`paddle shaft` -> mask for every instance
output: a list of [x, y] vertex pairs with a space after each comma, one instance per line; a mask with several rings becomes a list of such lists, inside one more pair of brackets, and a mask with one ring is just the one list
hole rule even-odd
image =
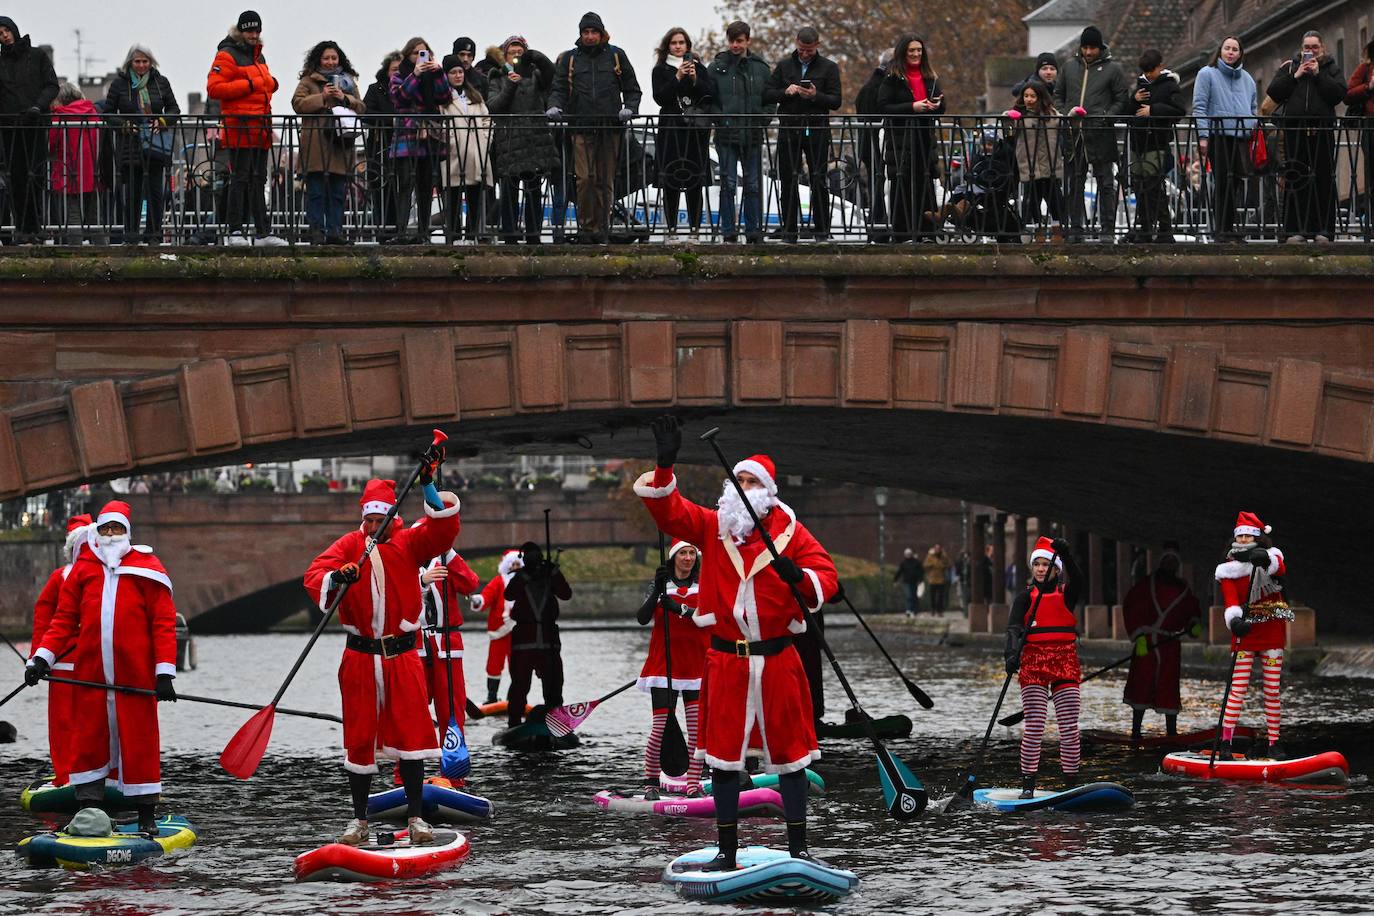
[[[1129, 662], [1136, 656], [1133, 651], [1131, 654], [1108, 665], [1082, 678], [1080, 684], [1094, 679]], [[998, 720], [998, 724], [1010, 727], [1020, 723], [1026, 717], [1023, 710]], [[1153, 644], [1152, 649], [1159, 647], [1178, 640], [1188, 634], [1186, 629], [1169, 634], [1164, 638]]]
[[[663, 638], [665, 657], [665, 665], [667, 688], [670, 692], [670, 704], [669, 709], [670, 715], [675, 715], [675, 710], [676, 697], [671, 694], [673, 690], [670, 627], [667, 609], [661, 605], [664, 594], [660, 593], [659, 597], [661, 616], [663, 627]], [[664, 534], [661, 530], [658, 535], [660, 566], [666, 566], [667, 562]]]
[[842, 597], [844, 602], [851, 612], [871, 638], [881, 653], [904, 683], [910, 693], [923, 707], [928, 709], [933, 707], [933, 702], [928, 695], [905, 675], [849, 599], [846, 593]]
[[[146, 696], [157, 696], [154, 689], [115, 684], [107, 684], [67, 678], [49, 676], [43, 679], [53, 683]], [[177, 700], [258, 711], [264, 708], [255, 704], [189, 694], [177, 693]], [[331, 714], [282, 708], [274, 710], [280, 714], [317, 719], [342, 724], [342, 719]]]
[[[0, 700], [0, 708], [7, 703], [25, 689], [30, 686], [27, 681], [23, 681], [21, 684]], [[75, 648], [75, 642], [60, 654], [54, 661], [59, 661], [71, 653]]]
[[22, 662], [27, 663], [28, 658], [24, 656], [5, 634], [0, 633], [0, 638], [4, 639], [5, 644], [9, 646]]
[[[1212, 743], [1209, 761], [1209, 768], [1214, 768], [1220, 744], [1223, 725], [1238, 656], [1239, 648], [1231, 650], [1231, 663], [1225, 682], [1222, 700], [1220, 706], [1216, 730]], [[1249, 611], [1249, 595], [1253, 591], [1259, 568], [1252, 563], [1252, 571], [1249, 582], [1245, 611]]]

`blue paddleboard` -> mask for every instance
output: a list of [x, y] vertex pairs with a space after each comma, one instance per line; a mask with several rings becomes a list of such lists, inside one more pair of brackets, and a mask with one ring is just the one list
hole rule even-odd
[[137, 824], [116, 825], [113, 835], [100, 837], [73, 836], [61, 831], [44, 833], [22, 839], [17, 846], [17, 854], [31, 865], [41, 867], [61, 867], [74, 870], [88, 870], [92, 868], [134, 864], [191, 846], [197, 840], [194, 830], [185, 817], [170, 815], [157, 819], [158, 837], [154, 839], [137, 832]]
[[991, 788], [974, 790], [974, 802], [1000, 812], [1021, 813], [1042, 810], [1074, 812], [1109, 812], [1126, 810], [1134, 805], [1134, 796], [1125, 786], [1110, 782], [1096, 782], [1057, 792], [1038, 789], [1032, 799], [1020, 799], [1021, 790], [1016, 788]]
[[[422, 810], [424, 818], [433, 823], [475, 823], [488, 820], [492, 817], [493, 806], [487, 799], [447, 786], [426, 782], [422, 790]], [[396, 787], [386, 791], [369, 795], [368, 808], [368, 818], [389, 819], [404, 822], [407, 804], [403, 787]]]
[[699, 868], [715, 859], [717, 847], [707, 847], [680, 856], [665, 868], [662, 879], [686, 898], [720, 903], [737, 902], [785, 906], [830, 904], [846, 896], [860, 883], [856, 875], [815, 860], [792, 858], [786, 851], [751, 845], [737, 852], [737, 870], [730, 872], [702, 872]]

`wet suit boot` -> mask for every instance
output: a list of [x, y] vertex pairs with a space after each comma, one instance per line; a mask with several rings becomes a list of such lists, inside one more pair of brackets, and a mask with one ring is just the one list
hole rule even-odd
[[1265, 756], [1269, 759], [1279, 761], [1288, 759], [1288, 755], [1280, 742], [1275, 741], [1269, 744]]
[[498, 677], [495, 678], [487, 677], [487, 695], [486, 704], [493, 704], [498, 702], [498, 693], [501, 679]]
[[806, 813], [808, 786], [804, 770], [799, 770], [784, 774], [780, 777], [778, 788], [782, 797], [788, 842], [790, 857], [811, 859], [807, 844], [807, 832]]
[[1036, 774], [1023, 774], [1022, 781], [1022, 787], [1019, 799], [1027, 800], [1035, 797], [1036, 782], [1037, 778]]
[[738, 808], [740, 781], [738, 772], [713, 769], [713, 795], [716, 802], [716, 813], [718, 836], [717, 857], [702, 867], [701, 871], [732, 871], [737, 868], [736, 857], [738, 846]]
[[154, 803], [136, 805], [139, 832], [151, 838], [155, 839], [160, 835], [156, 822]]
[[1231, 761], [1233, 758], [1233, 751], [1231, 741], [1227, 740], [1222, 740], [1217, 744], [1216, 760]]

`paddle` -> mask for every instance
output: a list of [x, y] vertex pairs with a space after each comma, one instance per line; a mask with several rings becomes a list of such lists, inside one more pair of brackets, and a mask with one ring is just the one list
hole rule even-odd
[[[445, 656], [445, 669], [450, 717], [441, 748], [440, 773], [449, 780], [459, 780], [465, 778], [471, 770], [470, 752], [466, 744], [463, 731], [456, 722], [456, 708], [453, 685], [452, 653], [449, 616], [449, 611], [456, 596], [449, 594], [447, 584], [448, 579], [440, 580], [439, 591], [445, 595], [443, 620], [435, 642], [436, 652], [442, 646]], [[442, 479], [436, 468], [436, 484]], [[443, 554], [438, 559], [442, 563]]]
[[[688, 758], [685, 740], [676, 716], [676, 706], [677, 694], [673, 687], [670, 629], [669, 613], [660, 605], [661, 620], [663, 627], [663, 638], [665, 657], [665, 669], [669, 699], [668, 715], [660, 747], [660, 770], [673, 778], [682, 776], [688, 769]], [[667, 566], [663, 532], [659, 531], [659, 550], [660, 566]], [[660, 603], [664, 596], [659, 593]]]
[[[1231, 663], [1226, 679], [1216, 727], [1216, 731], [1212, 740], [1208, 766], [1214, 768], [1219, 750], [1225, 713], [1238, 656], [1238, 649], [1234, 647], [1231, 651]], [[1253, 563], [1244, 611], [1249, 612], [1249, 596], [1253, 591], [1255, 582], [1259, 569]]]
[[5, 644], [9, 646], [16, 655], [23, 663], [27, 664], [28, 659], [3, 633], [0, 633], [0, 638], [4, 639]]
[[545, 723], [550, 733], [557, 737], [565, 736], [580, 726], [598, 706], [637, 684], [636, 678], [595, 700], [563, 705], [545, 713]]
[[[811, 613], [795, 584], [788, 582], [789, 589], [809, 626], [815, 628], [816, 637], [853, 708], [858, 715], [868, 738], [874, 747], [879, 765], [880, 780], [888, 815], [900, 821], [914, 818], [926, 807], [927, 795], [920, 783], [907, 767], [894, 757], [877, 737], [870, 719], [861, 707], [857, 697], [842, 670], [821, 629], [812, 618]], [[772, 557], [776, 560], [781, 557], [772, 538], [758, 517], [716, 439], [720, 430], [716, 427], [707, 431], [699, 438], [710, 443], [726, 473], [728, 480], [733, 484], [755, 527]]]
[[478, 720], [485, 718], [486, 715], [481, 708], [474, 703], [469, 697], [465, 701], [465, 710], [469, 719]]
[[[0, 706], [3, 706], [18, 694], [31, 685], [25, 680], [16, 688], [0, 700]], [[76, 644], [74, 643], [64, 650], [60, 655], [56, 656], [54, 663], [61, 660], [75, 650]]]
[[[326, 609], [306, 645], [296, 660], [271, 702], [241, 726], [226, 746], [220, 757], [221, 768], [235, 777], [245, 779], [251, 777], [260, 763], [270, 738], [277, 705], [337, 609], [352, 583], [343, 583]], [[403, 500], [420, 476], [427, 462], [422, 458], [399, 493], [396, 502], [387, 513], [378, 529], [367, 541], [357, 565], [361, 568], [395, 517]], [[426, 454], [433, 450], [442, 451], [442, 444], [449, 438], [440, 430], [434, 429], [432, 442]]]
[[933, 708], [933, 700], [919, 687], [904, 674], [860, 614], [842, 589], [839, 596], [874, 642], [880, 652], [892, 667], [911, 695], [922, 707], [928, 709]]
[[[981, 767], [994, 725], [1015, 671], [1007, 671], [997, 701], [972, 767], [967, 778], [947, 805], [945, 811], [970, 802], [976, 783], [976, 773]], [[1027, 620], [1025, 630], [1029, 631], [1033, 626], [1044, 591], [1038, 588]], [[1048, 585], [1049, 570], [1055, 567], [1059, 555], [1055, 551], [1051, 556], [1046, 572], [1046, 585]], [[1018, 666], [1026, 641], [1023, 637], [1017, 649]]]
[[[1091, 680], [1129, 662], [1135, 657], [1135, 652], [1132, 653], [1082, 678], [1080, 684]], [[998, 720], [998, 725], [1009, 726], [1014, 726], [1020, 723], [1026, 717], [1023, 710]], [[1170, 634], [1153, 644], [1153, 649], [1177, 640], [1188, 634], [1189, 630], [1181, 630]]]
[[[114, 691], [133, 695], [156, 696], [156, 691], [148, 688], [103, 683], [45, 675], [44, 680], [54, 683], [94, 689]], [[177, 700], [242, 709], [259, 710], [263, 708], [255, 704], [182, 693], [177, 693]], [[285, 715], [317, 719], [342, 724], [342, 719], [338, 716], [324, 713], [283, 708], [278, 708], [275, 712]]]

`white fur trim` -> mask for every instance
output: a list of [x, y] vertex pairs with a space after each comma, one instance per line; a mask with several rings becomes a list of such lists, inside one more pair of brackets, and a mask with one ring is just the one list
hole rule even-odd
[[75, 666], [73, 662], [56, 662], [51, 665], [52, 671], [66, 671], [70, 672], [75, 670]]
[[426, 515], [435, 519], [448, 518], [458, 514], [460, 510], [460, 501], [458, 496], [450, 491], [443, 491], [439, 493], [441, 501], [447, 504], [445, 509], [437, 510], [432, 507], [426, 502], [424, 506]]
[[1244, 525], [1233, 528], [1233, 536], [1242, 535], [1251, 535], [1257, 537], [1268, 532], [1259, 528], [1252, 526]]
[[463, 650], [459, 649], [446, 651], [435, 648], [434, 656], [439, 659], [445, 659], [450, 658], [461, 659], [463, 656]]
[[767, 471], [762, 464], [751, 459], [744, 459], [734, 465], [732, 472], [736, 476], [742, 471], [746, 471], [752, 474], [762, 482], [770, 495], [776, 496], [778, 491], [776, 481]]
[[403, 633], [413, 632], [421, 628], [421, 624], [417, 621], [411, 621], [402, 619], [399, 623], [399, 630]]
[[97, 529], [105, 524], [109, 522], [118, 522], [124, 526], [126, 533], [131, 534], [131, 523], [128, 517], [122, 513], [118, 512], [103, 512], [98, 515], [93, 527]]
[[1216, 580], [1244, 578], [1248, 578], [1252, 569], [1252, 563], [1234, 560], [1228, 560], [1216, 566], [1215, 575]]
[[633, 490], [636, 495], [642, 498], [664, 498], [676, 490], [677, 482], [675, 474], [668, 484], [661, 487], [653, 486], [654, 471], [649, 471], [639, 477], [635, 482]]
[[103, 782], [110, 772], [110, 766], [108, 762], [102, 766], [92, 770], [69, 774], [69, 784], [74, 786], [81, 785], [99, 780]]
[[505, 606], [503, 611], [502, 624], [494, 631], [489, 631], [490, 635], [492, 639], [498, 639], [506, 637], [512, 632], [516, 624], [511, 615], [511, 611], [513, 607], [513, 602], [505, 602]]
[[378, 768], [375, 762], [371, 764], [357, 764], [345, 757], [343, 765], [346, 770], [353, 773], [366, 774], [375, 774], [379, 772]]
[[380, 750], [381, 755], [391, 760], [414, 760], [437, 759], [441, 757], [442, 751], [438, 747], [416, 751], [402, 751], [394, 748], [383, 746]]
[[691, 618], [695, 625], [701, 628], [707, 628], [715, 626], [717, 621], [717, 615], [714, 612], [706, 614], [699, 614], [695, 613]]
[[476, 593], [471, 596], [469, 600], [470, 609], [474, 612], [480, 612], [484, 605], [484, 599], [480, 593]]
[[795, 635], [799, 635], [807, 631], [808, 625], [806, 619], [794, 619], [788, 620], [787, 629]]
[[518, 550], [510, 550], [504, 554], [498, 566], [498, 573], [502, 578], [504, 582], [508, 582], [511, 575], [517, 570], [523, 567], [523, 561]]
[[1226, 608], [1224, 615], [1224, 621], [1228, 627], [1237, 619], [1243, 616], [1243, 611], [1241, 607], [1232, 605]]
[[361, 514], [364, 518], [369, 515], [386, 515], [395, 505], [395, 503], [378, 500], [374, 500], [362, 504], [361, 509]]
[[669, 547], [666, 555], [667, 559], [672, 559], [681, 550], [686, 547], [691, 547], [700, 554], [700, 549], [694, 545], [685, 541], [679, 540]]
[[138, 784], [126, 784], [120, 781], [116, 780], [116, 786], [124, 796], [132, 798], [148, 795], [155, 795], [160, 794], [162, 790], [162, 786], [161, 782]]
[[50, 669], [55, 668], [56, 656], [51, 650], [44, 648], [40, 648], [35, 653], [34, 657], [42, 657], [48, 665]]
[[816, 603], [808, 607], [813, 612], [818, 611], [824, 603], [825, 598], [822, 585], [818, 575], [811, 568], [804, 568], [803, 571], [811, 581], [816, 597]]
[[164, 585], [170, 592], [174, 591], [169, 577], [164, 573], [159, 571], [141, 567], [129, 566], [119, 566], [112, 571], [116, 575], [133, 575], [152, 580]]
[[1063, 570], [1063, 561], [1058, 555], [1052, 552], [1041, 549], [1037, 549], [1032, 551], [1030, 558], [1032, 564], [1037, 559], [1044, 559], [1047, 561], [1053, 560], [1057, 568]]
[[155, 676], [169, 675], [175, 678], [177, 674], [176, 666], [174, 663], [160, 662], [155, 665]]
[[[636, 684], [637, 689], [646, 693], [652, 688], [665, 689], [670, 688], [666, 676], [637, 677]], [[671, 689], [678, 691], [696, 691], [701, 689], [701, 678], [694, 679], [673, 678]]]
[[322, 579], [318, 600], [318, 608], [322, 611], [326, 611], [328, 604], [328, 595], [332, 588], [332, 580], [335, 573], [331, 572], [326, 574]]
[[1276, 575], [1283, 560], [1283, 555], [1278, 548], [1272, 547], [1267, 550], [1271, 559], [1266, 572], [1271, 576]]
[[68, 533], [64, 546], [64, 552], [68, 559], [73, 559], [81, 541], [88, 537], [91, 525], [79, 527]]

